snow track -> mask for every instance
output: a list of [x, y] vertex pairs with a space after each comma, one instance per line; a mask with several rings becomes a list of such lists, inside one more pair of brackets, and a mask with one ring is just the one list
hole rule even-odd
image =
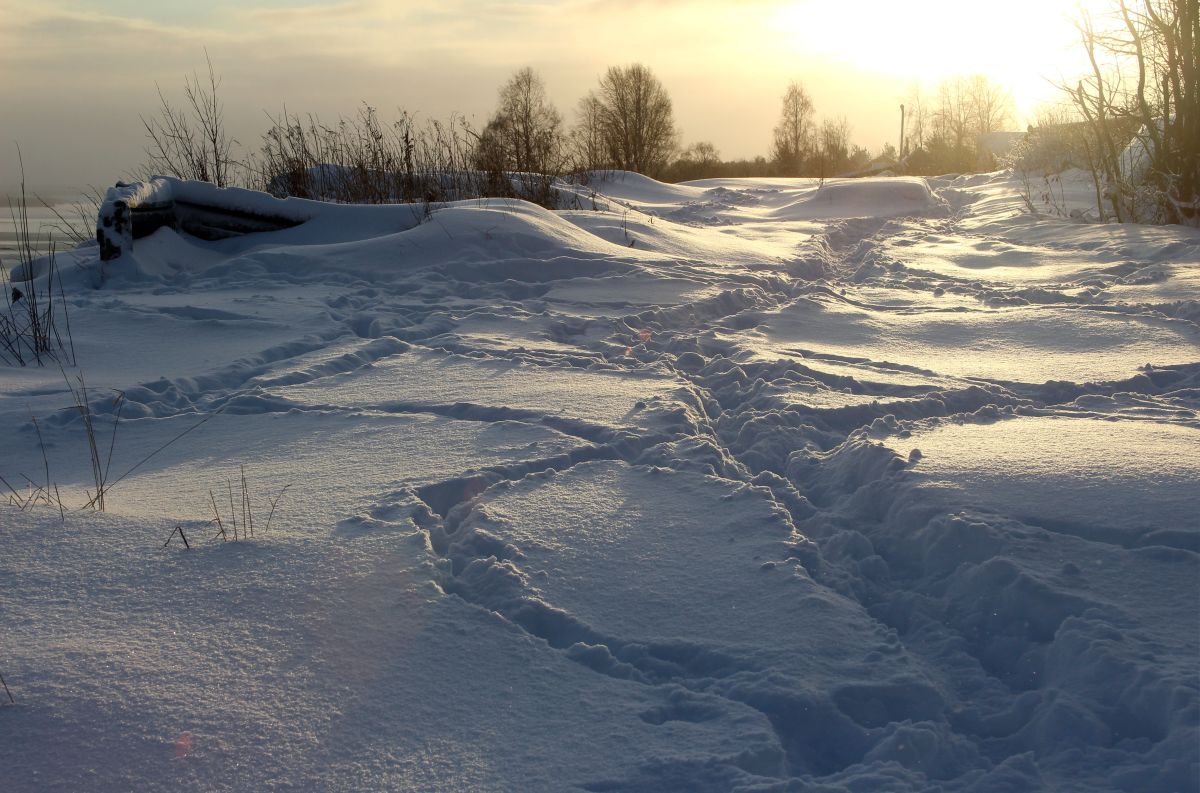
[[[596, 184], [602, 210], [550, 212], [518, 202], [446, 207], [418, 226], [385, 211], [336, 213], [287, 230], [206, 244], [162, 229], [110, 264], [104, 289], [72, 291], [72, 321], [102, 434], [121, 413], [112, 469], [123, 474], [104, 516], [0, 508], [2, 610], [9, 628], [0, 664], [20, 703], [0, 710], [0, 760], [10, 789], [317, 789], [679, 791], [1200, 791], [1200, 521], [1199, 235], [1182, 230], [1084, 226], [1021, 216], [1011, 180], [997, 174], [984, 180], [722, 181], [672, 187], [635, 177]], [[83, 491], [88, 470], [60, 374], [0, 371], [1, 476], [38, 478], [43, 453], [28, 413], [38, 414], [52, 474], [65, 494]], [[271, 533], [247, 543], [209, 543], [209, 500], [244, 463], [258, 496], [291, 486]], [[198, 539], [197, 551], [158, 547], [176, 524]], [[78, 746], [75, 760], [55, 761], [52, 745]], [[72, 254], [94, 268], [95, 251]]]

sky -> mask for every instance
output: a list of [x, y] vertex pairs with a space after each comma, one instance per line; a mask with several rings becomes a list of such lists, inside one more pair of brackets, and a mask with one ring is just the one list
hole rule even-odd
[[[576, 104], [608, 66], [642, 62], [656, 74], [672, 97], [682, 142], [712, 141], [725, 159], [767, 154], [782, 95], [790, 81], [800, 81], [812, 97], [819, 117], [846, 117], [853, 141], [876, 152], [886, 142], [899, 143], [899, 106], [918, 89], [931, 96], [942, 78], [982, 73], [1013, 94], [1018, 113], [1013, 128], [1021, 127], [1040, 105], [1059, 99], [1051, 81], [1079, 74], [1085, 67], [1073, 24], [1077, 0], [908, 0], [902, 3], [867, 0], [445, 0], [435, 2], [368, 0], [0, 0], [0, 187], [17, 182], [16, 144], [22, 148], [27, 182], [45, 187], [107, 186], [128, 175], [144, 159], [145, 135], [139, 116], [155, 112], [158, 87], [172, 102], [180, 99], [185, 75], [204, 71], [206, 50], [219, 76], [228, 129], [242, 145], [255, 149], [270, 115], [286, 109], [332, 121], [367, 102], [390, 119], [398, 106], [432, 119], [458, 112], [481, 126], [494, 107], [498, 89], [515, 70], [529, 65], [540, 73], [554, 102], [570, 123]], [[1099, 11], [1106, 0], [1084, 0]]]

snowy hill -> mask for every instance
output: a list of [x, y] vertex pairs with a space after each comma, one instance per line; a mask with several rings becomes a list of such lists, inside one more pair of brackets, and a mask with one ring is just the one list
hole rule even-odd
[[[105, 263], [90, 246], [57, 257], [78, 366], [0, 367], [0, 548], [0, 669], [14, 702], [0, 692], [0, 790], [821, 791], [1198, 791], [1200, 779], [1200, 231], [1075, 223], [1025, 215], [1016, 180], [1001, 174], [954, 179], [714, 180], [667, 186], [633, 174], [599, 175], [559, 212], [520, 201], [466, 201], [433, 208], [336, 206], [242, 196], [226, 209], [286, 215], [296, 226], [206, 241], [165, 225]], [[109, 486], [104, 513], [81, 508], [95, 488], [84, 423], [69, 390], [83, 374]], [[219, 204], [234, 193], [175, 182], [175, 199]]]

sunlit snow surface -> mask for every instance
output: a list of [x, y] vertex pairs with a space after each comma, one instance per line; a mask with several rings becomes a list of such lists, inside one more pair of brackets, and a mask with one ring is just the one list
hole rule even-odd
[[953, 489], [964, 503], [1012, 515], [1032, 525], [1043, 525], [1138, 544], [1153, 540], [1166, 545], [1177, 543], [1200, 550], [1200, 517], [1196, 513], [1196, 475], [1200, 468], [1200, 425], [1097, 418], [1027, 417], [986, 424], [945, 424], [915, 433], [900, 443], [920, 450], [922, 457], [911, 470], [937, 488]]
[[804, 299], [761, 317], [761, 324], [750, 333], [738, 334], [753, 349], [774, 358], [794, 352], [829, 354], [907, 365], [953, 376], [1002, 381], [1040, 383], [1053, 379], [1078, 382], [1119, 380], [1134, 376], [1146, 363], [1185, 364], [1193, 362], [1198, 344], [1194, 323], [1148, 316], [1056, 306], [916, 312], [850, 305], [843, 301]]
[[[94, 247], [59, 254], [77, 365], [0, 369], [0, 576], [0, 669], [16, 704], [0, 691], [0, 790], [821, 791], [1200, 791], [1200, 231], [1081, 223], [1027, 214], [1012, 175], [849, 181], [726, 179], [668, 186], [633, 174], [595, 175], [584, 185], [564, 185], [560, 212], [516, 201], [464, 202], [423, 215], [412, 207], [304, 206], [311, 220], [287, 231], [205, 242], [162, 229], [101, 270]], [[107, 512], [80, 510], [95, 487], [84, 427], [69, 390], [87, 386], [101, 466], [108, 471]], [[270, 206], [266, 197], [208, 192], [241, 209]], [[1091, 184], [1068, 176], [1065, 199], [1088, 201]], [[65, 506], [30, 504], [47, 484]]]

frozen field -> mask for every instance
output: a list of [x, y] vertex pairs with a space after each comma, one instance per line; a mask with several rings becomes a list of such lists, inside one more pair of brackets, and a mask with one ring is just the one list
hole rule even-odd
[[[1200, 792], [1200, 230], [1075, 223], [1026, 215], [1011, 176], [843, 181], [723, 179], [674, 186], [620, 173], [581, 188], [555, 212], [517, 201], [466, 202], [436, 209], [300, 206], [311, 219], [290, 230], [205, 242], [162, 228], [102, 268], [94, 246], [59, 255], [78, 366], [0, 367], [0, 478], [0, 570], [0, 670], [16, 704], [0, 691], [0, 791], [265, 790], [1103, 793]], [[84, 428], [63, 378], [85, 377], [102, 457], [112, 451], [106, 512], [81, 509], [93, 484]], [[12, 505], [48, 482], [66, 507]], [[242, 472], [256, 533], [244, 538]]]

